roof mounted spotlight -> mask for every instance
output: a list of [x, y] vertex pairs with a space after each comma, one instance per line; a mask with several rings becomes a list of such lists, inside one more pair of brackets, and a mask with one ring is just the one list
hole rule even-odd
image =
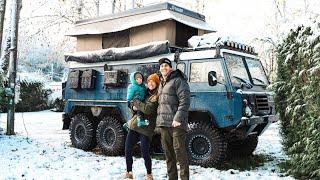
[[229, 46], [231, 46], [231, 42], [229, 41], [227, 41], [227, 46], [231, 47]]
[[235, 42], [231, 41], [231, 47], [235, 47]]
[[241, 44], [241, 49], [244, 50], [245, 50], [245, 45], [243, 44]]
[[249, 51], [249, 46], [245, 45], [245, 51]]

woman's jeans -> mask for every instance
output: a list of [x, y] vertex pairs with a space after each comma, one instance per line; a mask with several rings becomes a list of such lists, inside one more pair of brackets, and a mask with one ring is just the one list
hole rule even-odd
[[152, 172], [152, 166], [150, 154], [149, 150], [150, 146], [150, 140], [148, 137], [133, 130], [129, 130], [129, 131], [126, 138], [125, 147], [125, 154], [126, 160], [127, 172], [133, 171], [132, 170], [133, 159], [132, 154], [134, 145], [136, 145], [140, 140], [140, 146], [141, 154], [144, 159], [145, 165], [147, 172], [147, 174], [151, 174]]

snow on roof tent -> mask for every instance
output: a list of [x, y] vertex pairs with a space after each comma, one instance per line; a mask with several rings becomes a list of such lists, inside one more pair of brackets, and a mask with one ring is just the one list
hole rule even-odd
[[[188, 26], [196, 28], [210, 32], [216, 32], [213, 28], [205, 22], [205, 16], [200, 14], [167, 2], [166, 3], [162, 3], [144, 7], [131, 9], [130, 10], [114, 14], [83, 20], [77, 21], [73, 30], [65, 35], [70, 36], [74, 36], [92, 34], [101, 34], [105, 33], [116, 32], [139, 26], [161, 21], [171, 19], [175, 20], [179, 22]], [[100, 27], [92, 25], [97, 23], [101, 23]], [[136, 18], [137, 15], [140, 18]]]

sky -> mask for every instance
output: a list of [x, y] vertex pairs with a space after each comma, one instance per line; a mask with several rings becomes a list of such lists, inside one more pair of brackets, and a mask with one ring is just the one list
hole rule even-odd
[[[203, 9], [199, 9], [200, 13], [206, 15], [206, 21], [220, 33], [239, 38], [246, 42], [250, 43], [256, 38], [264, 38], [269, 37], [273, 39], [277, 39], [275, 31], [286, 32], [296, 25], [305, 23], [310, 15], [314, 16], [316, 12], [319, 17], [320, 2], [319, 0], [170, 0], [168, 1], [183, 7], [190, 8], [196, 11], [195, 3], [199, 1], [201, 5], [204, 1], [204, 5]], [[100, 7], [100, 15], [111, 14], [111, 1], [105, 1], [101, 0]], [[135, 0], [135, 2], [141, 3], [145, 6], [161, 2], [165, 2], [167, 0]], [[39, 1], [36, 1], [31, 4], [38, 6], [37, 10], [38, 12], [44, 2]], [[133, 0], [126, 0], [126, 9], [130, 9], [132, 6], [131, 4]], [[31, 13], [35, 10], [27, 10], [30, 8], [24, 8], [23, 12], [27, 14]], [[57, 3], [58, 0], [47, 1], [53, 3]], [[43, 13], [48, 13], [48, 9], [44, 9]], [[310, 14], [303, 13], [306, 9]], [[282, 7], [285, 2], [285, 11]], [[279, 12], [280, 12], [284, 17], [279, 16]], [[279, 10], [277, 8], [276, 3], [278, 4]], [[33, 3], [38, 3], [37, 5]]]
[[[219, 32], [226, 35], [235, 36], [247, 42], [252, 42], [254, 38], [264, 38], [268, 37], [276, 39], [273, 31], [275, 24], [280, 24], [280, 32], [286, 32], [292, 28], [300, 24], [306, 23], [309, 15], [304, 14], [304, 10], [316, 13], [319, 12], [320, 6], [320, 0], [204, 0], [205, 6], [202, 13], [206, 16], [207, 22], [215, 28]], [[286, 3], [285, 14], [285, 18], [281, 18], [278, 14], [278, 11], [274, 2], [279, 2], [280, 5], [284, 2]], [[173, 1], [174, 2], [179, 5], [184, 6], [191, 4], [195, 4], [197, 0], [190, 0], [186, 1], [178, 0]], [[143, 0], [144, 5], [160, 2], [156, 0]], [[283, 8], [279, 7], [282, 12]]]
[[[257, 39], [271, 39], [278, 44], [280, 39], [285, 37], [285, 35], [290, 29], [295, 27], [300, 24], [309, 24], [309, 17], [318, 15], [319, 20], [320, 0], [199, 0], [200, 3], [205, 2], [204, 7], [199, 9], [199, 13], [206, 15], [206, 21], [222, 35], [231, 37], [244, 43], [256, 47], [257, 53], [265, 51], [265, 47], [261, 46], [257, 43]], [[66, 39], [64, 35], [72, 25], [61, 24], [57, 27], [62, 31], [57, 34], [56, 30], [47, 32], [46, 29], [43, 29], [47, 34], [54, 33], [55, 39], [60, 42], [45, 39], [50, 35], [40, 36], [37, 32], [39, 27], [47, 25], [42, 19], [33, 18], [31, 22], [27, 19], [31, 16], [40, 16], [46, 14], [51, 14], [56, 11], [67, 11], [67, 9], [56, 8], [61, 0], [34, 0], [32, 1], [24, 1], [23, 7], [21, 13], [20, 25], [25, 27], [19, 29], [20, 35], [24, 37], [20, 37], [18, 45], [20, 47], [20, 54], [24, 54], [27, 56], [18, 56], [27, 58], [38, 59], [34, 57], [39, 57], [39, 62], [45, 55], [47, 59], [63, 59], [63, 53], [57, 54], [57, 52], [70, 52], [74, 47], [74, 40]], [[170, 0], [175, 4], [196, 11], [195, 5], [197, 0]], [[106, 2], [100, 4], [100, 15], [111, 14], [111, 0], [100, 0]], [[142, 2], [144, 6], [166, 1], [164, 0], [134, 0], [137, 2]], [[130, 4], [133, 0], [126, 0], [126, 9], [131, 8]], [[27, 32], [32, 38], [26, 39], [23, 31]], [[32, 44], [33, 49], [28, 46], [21, 47], [28, 42]], [[284, 11], [282, 6], [285, 1], [286, 7]], [[71, 3], [71, 0], [65, 0], [66, 3]], [[92, 0], [84, 0], [92, 3]], [[279, 8], [277, 9], [276, 3], [278, 3]], [[38, 43], [44, 38], [42, 43]], [[9, 16], [9, 12], [5, 15]]]

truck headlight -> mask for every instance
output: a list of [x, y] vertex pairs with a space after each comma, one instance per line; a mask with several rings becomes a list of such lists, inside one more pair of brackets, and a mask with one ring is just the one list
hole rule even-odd
[[249, 104], [248, 100], [245, 99], [243, 100], [245, 108], [244, 110], [245, 116], [249, 117], [252, 116], [252, 111], [249, 105]]
[[245, 109], [245, 115], [247, 116], [251, 116], [252, 114], [251, 108], [248, 106], [246, 106]]

